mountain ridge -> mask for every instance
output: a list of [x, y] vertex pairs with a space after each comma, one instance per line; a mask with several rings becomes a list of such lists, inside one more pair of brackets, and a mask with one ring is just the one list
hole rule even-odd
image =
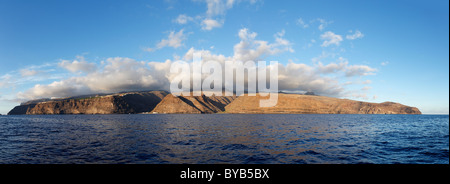
[[33, 103], [35, 100], [23, 103], [21, 105], [17, 106], [10, 111], [7, 115], [20, 115], [24, 114], [33, 115], [56, 114], [131, 114], [149, 112], [170, 92], [164, 91], [150, 91], [148, 92], [136, 92], [120, 93], [104, 95], [87, 95], [57, 99], [53, 99], [46, 101], [40, 101]]
[[374, 103], [329, 97], [313, 95], [283, 94], [278, 94], [278, 103], [273, 107], [261, 108], [259, 105], [260, 100], [268, 98], [262, 97], [258, 94], [252, 96], [248, 95], [241, 96], [227, 106], [225, 112], [228, 113], [264, 114], [268, 113], [271, 114], [421, 114], [420, 109], [393, 102]]
[[279, 93], [277, 106], [271, 107], [259, 107], [259, 101], [267, 97], [262, 97], [258, 94], [246, 94], [242, 96], [207, 96], [203, 94], [199, 96], [186, 95], [182, 96], [176, 96], [166, 91], [148, 91], [144, 92], [129, 92], [110, 94], [105, 94], [87, 95], [56, 99], [32, 100], [15, 107], [7, 115], [21, 115], [25, 114], [30, 115], [59, 114], [135, 114], [140, 113], [163, 114], [206, 114], [219, 113], [242, 114], [421, 114], [420, 109], [393, 102], [374, 103], [314, 95], [293, 94]]

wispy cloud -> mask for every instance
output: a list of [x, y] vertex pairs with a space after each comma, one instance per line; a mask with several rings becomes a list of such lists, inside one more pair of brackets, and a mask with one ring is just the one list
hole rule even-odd
[[298, 18], [300, 19], [297, 19], [297, 24], [301, 26], [303, 28], [308, 28], [309, 27], [309, 23], [308, 25], [302, 18]]
[[19, 71], [22, 77], [32, 76], [36, 75], [40, 73], [40, 71], [28, 69], [22, 69]]
[[328, 31], [326, 32], [319, 37], [323, 40], [325, 40], [324, 41], [321, 46], [323, 47], [327, 47], [331, 45], [334, 45], [339, 46], [341, 41], [343, 41], [343, 39], [341, 35], [338, 35], [330, 31]]
[[368, 86], [363, 86], [365, 87], [361, 88], [361, 90], [366, 91], [372, 89], [372, 87]]
[[296, 21], [295, 23], [305, 29], [311, 27], [309, 26], [317, 25], [317, 27], [320, 31], [324, 31], [324, 29], [330, 24], [334, 22], [332, 21], [328, 21], [324, 19], [320, 18], [318, 18], [307, 21], [300, 17], [301, 18], [296, 19]]
[[155, 48], [144, 48], [144, 51], [147, 51], [152, 52], [156, 50], [161, 49], [165, 47], [169, 47], [176, 48], [180, 47], [184, 45], [184, 41], [187, 39], [187, 35], [185, 34], [184, 33], [184, 29], [181, 29], [181, 30], [177, 32], [173, 31], [170, 32], [167, 39], [163, 39], [159, 42], [157, 44]]
[[239, 31], [239, 38], [241, 39], [240, 43], [236, 44], [234, 47], [234, 60], [247, 61], [251, 60], [255, 61], [265, 56], [277, 54], [283, 52], [293, 52], [292, 45], [289, 41], [283, 38], [284, 34], [284, 31], [278, 32], [280, 33], [275, 34], [275, 43], [269, 43], [266, 41], [260, 40], [256, 40], [257, 33], [249, 31], [247, 28], [244, 28]]
[[212, 19], [210, 19], [206, 18], [208, 19], [204, 19], [201, 24], [202, 25], [202, 29], [204, 30], [208, 30], [209, 31], [215, 28], [217, 28], [222, 27], [223, 23], [223, 21], [219, 22], [219, 21]]
[[189, 22], [194, 20], [194, 18], [186, 15], [185, 14], [181, 14], [173, 21], [179, 24], [187, 24]]
[[96, 70], [96, 65], [93, 63], [91, 63], [87, 62], [83, 56], [76, 56], [76, 59], [72, 61], [68, 60], [60, 60], [62, 61], [58, 63], [58, 66], [64, 68], [73, 73], [82, 72], [88, 73], [92, 72]]
[[4, 74], [6, 75], [0, 76], [0, 88], [5, 88], [10, 86], [11, 85], [10, 81], [12, 78], [13, 77], [9, 74]]
[[370, 66], [364, 65], [354, 65], [347, 67], [346, 71], [346, 75], [347, 77], [358, 76], [375, 75], [375, 73], [373, 73], [377, 71], [377, 69], [369, 67]]
[[319, 18], [315, 20], [318, 21], [320, 23], [318, 27], [319, 30], [322, 31], [330, 24], [334, 22], [330, 21], [327, 21], [324, 19]]
[[258, 0], [197, 0], [200, 2], [204, 2], [206, 5], [206, 13], [192, 17], [185, 14], [181, 14], [173, 21], [176, 23], [181, 25], [186, 24], [190, 22], [195, 22], [200, 25], [202, 30], [210, 31], [216, 28], [222, 27], [225, 22], [226, 12], [234, 7], [237, 4], [241, 2], [247, 2], [252, 5], [258, 2]]
[[205, 0], [205, 1], [207, 5], [207, 9], [206, 14], [210, 17], [218, 15], [224, 15], [228, 9], [232, 8], [233, 6], [237, 1], [233, 0]]
[[[350, 35], [346, 35], [346, 37], [348, 40], [352, 40], [359, 39], [364, 37], [364, 33], [363, 35], [359, 30], [356, 30], [355, 33]], [[349, 32], [352, 33], [352, 31]]]
[[322, 73], [327, 74], [332, 73], [336, 73], [345, 70], [348, 64], [348, 62], [332, 63], [330, 63], [326, 65], [322, 64], [322, 62], [318, 62], [318, 70]]

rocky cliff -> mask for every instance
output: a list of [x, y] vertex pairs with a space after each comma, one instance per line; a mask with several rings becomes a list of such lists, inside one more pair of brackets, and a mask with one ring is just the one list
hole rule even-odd
[[43, 114], [121, 114], [136, 113], [149, 112], [169, 93], [165, 91], [151, 91], [149, 92], [140, 92], [120, 93], [116, 94], [99, 96], [100, 95], [92, 96], [74, 97], [70, 98], [44, 101], [34, 101], [28, 102], [16, 107], [9, 112], [8, 115], [32, 114], [36, 115]]
[[225, 113], [232, 113], [275, 114], [421, 114], [418, 108], [406, 106], [398, 103], [389, 102], [379, 103], [372, 103], [343, 99], [320, 96], [307, 95], [291, 94], [284, 94], [280, 93], [278, 97], [278, 103], [276, 106], [263, 108], [259, 107], [259, 103], [261, 99], [266, 99], [266, 97], [256, 96], [241, 96], [225, 107]]
[[236, 97], [234, 96], [215, 96], [215, 95], [208, 97], [204, 95], [198, 96], [176, 96], [169, 94], [153, 109], [152, 113], [158, 113], [181, 114], [194, 114], [213, 113], [222, 112], [225, 110], [225, 106], [232, 102]]
[[259, 107], [260, 100], [267, 97], [243, 95], [238, 97], [232, 96], [212, 96], [208, 97], [204, 95], [198, 96], [175, 96], [165, 91], [151, 91], [149, 92], [138, 92], [122, 93], [106, 95], [91, 95], [54, 100], [47, 99], [31, 101], [20, 105], [11, 110], [7, 115], [36, 114], [111, 114], [148, 113], [189, 114], [218, 113], [222, 112], [227, 113], [271, 114], [421, 114], [419, 109], [392, 102], [378, 103], [373, 103], [311, 95], [287, 94], [280, 93], [278, 99], [278, 104], [273, 107], [263, 108]]

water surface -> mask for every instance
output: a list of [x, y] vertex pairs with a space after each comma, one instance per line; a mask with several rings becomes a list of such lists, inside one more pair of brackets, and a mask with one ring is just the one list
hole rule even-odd
[[244, 164], [294, 164], [339, 163], [347, 164], [364, 163], [387, 164], [399, 163], [406, 164], [449, 164], [449, 115], [271, 115], [227, 114], [193, 115], [56, 115], [34, 116], [0, 116], [0, 163], [132, 163], [168, 164], [177, 163], [210, 164], [221, 163]]

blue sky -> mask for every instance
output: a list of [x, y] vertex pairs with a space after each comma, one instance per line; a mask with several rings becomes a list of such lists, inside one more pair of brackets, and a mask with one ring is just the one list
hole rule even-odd
[[136, 0], [132, 1], [118, 0], [65, 0], [0, 0], [0, 113], [5, 114], [21, 101], [34, 98], [57, 97], [102, 92], [116, 92], [124, 90], [142, 90], [163, 89], [167, 87], [167, 65], [176, 60], [189, 58], [193, 51], [200, 51], [212, 58], [274, 60], [278, 61], [284, 66], [283, 79], [280, 83], [280, 89], [291, 91], [314, 91], [322, 95], [374, 102], [392, 101], [417, 107], [424, 113], [449, 113], [449, 3], [443, 0], [409, 1], [404, 0], [388, 1], [335, 0], [301, 1], [247, 0], [170, 0], [152, 1]]

